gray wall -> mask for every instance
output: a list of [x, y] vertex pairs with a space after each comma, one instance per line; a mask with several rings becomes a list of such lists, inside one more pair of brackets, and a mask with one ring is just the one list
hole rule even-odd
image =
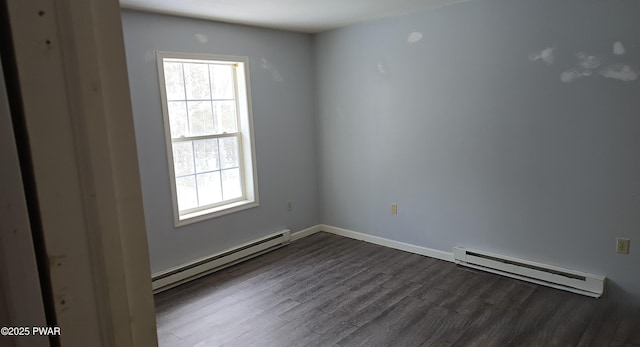
[[[157, 272], [246, 242], [287, 227], [294, 231], [318, 224], [316, 153], [314, 123], [315, 113], [312, 56], [312, 36], [131, 11], [123, 11], [122, 15], [134, 115], [152, 272]], [[260, 207], [174, 229], [169, 186], [168, 168], [155, 55], [155, 50], [249, 56], [260, 203]], [[287, 200], [293, 201], [294, 209], [291, 213], [287, 211]]]
[[[417, 245], [447, 251], [461, 245], [609, 276], [614, 286], [640, 297], [640, 81], [624, 81], [640, 71], [640, 1], [476, 0], [431, 11], [325, 32], [316, 38], [316, 48], [319, 113], [317, 123], [321, 219], [323, 223]], [[632, 238], [630, 255], [615, 254], [616, 236]], [[615, 56], [612, 46], [619, 40], [627, 53]], [[408, 39], [412, 32], [422, 33], [422, 39], [411, 44]], [[390, 215], [390, 204], [397, 201], [399, 215]], [[551, 47], [554, 59], [541, 51]], [[630, 72], [615, 64], [630, 64]]]

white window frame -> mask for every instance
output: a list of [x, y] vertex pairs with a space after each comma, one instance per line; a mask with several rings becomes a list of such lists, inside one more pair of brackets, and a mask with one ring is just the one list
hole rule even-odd
[[[156, 53], [165, 135], [165, 141], [167, 153], [174, 220], [174, 225], [178, 227], [259, 206], [258, 187], [252, 112], [249, 71], [249, 59], [245, 56], [232, 56], [189, 53], [167, 52], [158, 51]], [[236, 135], [229, 134], [205, 136], [204, 138], [226, 137], [237, 136], [241, 155], [240, 162], [240, 168], [243, 193], [243, 197], [236, 199], [207, 206], [187, 210], [181, 213], [178, 206], [176, 180], [173, 155], [173, 143], [181, 141], [180, 139], [173, 139], [171, 135], [167, 95], [165, 84], [164, 67], [164, 59], [179, 60], [201, 60], [212, 61], [216, 63], [227, 63], [235, 66], [235, 80], [238, 126], [238, 131]]]

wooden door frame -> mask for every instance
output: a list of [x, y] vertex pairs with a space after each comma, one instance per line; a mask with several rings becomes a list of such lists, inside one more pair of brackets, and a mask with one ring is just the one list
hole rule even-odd
[[[0, 173], [0, 327], [46, 326], [45, 311], [42, 295], [41, 285], [32, 235], [18, 152], [3, 71], [0, 68], [0, 162], [2, 166]], [[31, 336], [27, 337], [9, 336], [0, 336], [0, 345], [12, 347], [43, 347], [50, 346], [47, 336]]]
[[7, 58], [17, 81], [15, 97], [10, 99], [12, 115], [23, 120], [28, 144], [17, 151], [27, 151], [34, 184], [37, 211], [28, 211], [38, 215], [45, 250], [56, 324], [61, 328], [60, 344], [66, 346], [152, 346], [157, 344], [155, 321], [147, 241], [124, 48], [120, 9], [118, 0], [3, 0], [1, 4], [10, 28], [11, 54]]

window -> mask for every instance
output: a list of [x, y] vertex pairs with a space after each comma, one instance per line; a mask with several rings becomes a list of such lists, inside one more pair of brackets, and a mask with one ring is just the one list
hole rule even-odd
[[258, 202], [256, 169], [253, 143], [248, 66], [248, 58], [159, 52], [157, 56], [172, 193], [175, 222], [178, 226], [257, 206]]

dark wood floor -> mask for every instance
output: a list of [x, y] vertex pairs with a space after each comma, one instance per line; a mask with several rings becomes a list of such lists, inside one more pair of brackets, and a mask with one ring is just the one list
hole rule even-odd
[[317, 233], [275, 251], [162, 293], [156, 295], [156, 311], [160, 346], [469, 346], [640, 346], [640, 310], [617, 306], [603, 299], [594, 299], [460, 267], [451, 263], [325, 233]]

